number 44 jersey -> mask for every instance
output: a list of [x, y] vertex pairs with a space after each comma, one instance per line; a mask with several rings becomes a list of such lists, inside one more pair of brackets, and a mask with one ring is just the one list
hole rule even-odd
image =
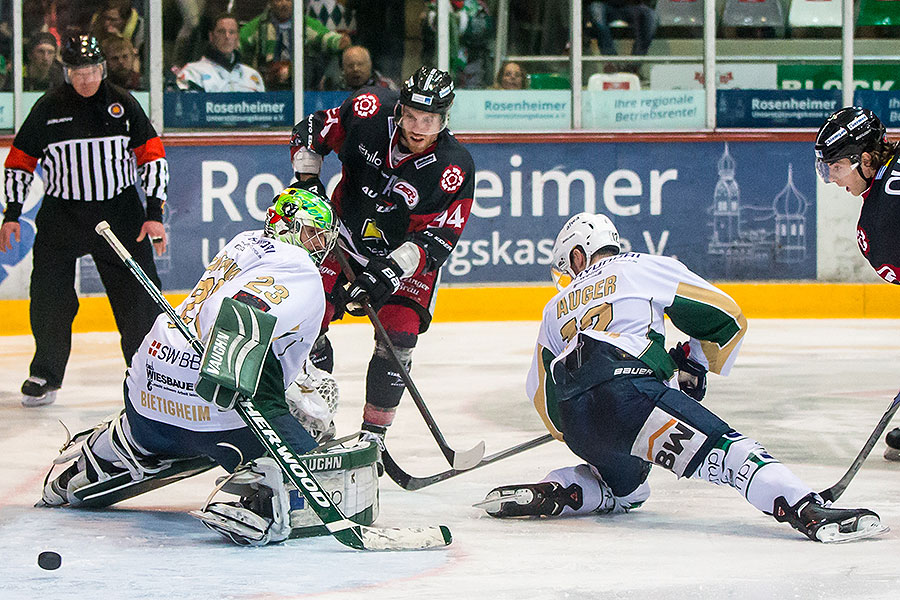
[[545, 306], [531, 369], [526, 383], [527, 391], [551, 432], [558, 433], [552, 423], [553, 402], [547, 400], [554, 397], [552, 371], [553, 365], [578, 348], [579, 336], [588, 336], [617, 347], [646, 364], [662, 381], [671, 378], [675, 367], [666, 350], [664, 316], [668, 316], [676, 328], [691, 337], [691, 358], [715, 373], [728, 375], [748, 324], [737, 304], [728, 296], [673, 258], [630, 252], [605, 258], [587, 268]]
[[[325, 299], [319, 271], [304, 249], [262, 236], [262, 231], [249, 231], [237, 235], [216, 256], [207, 267], [200, 280], [176, 310], [182, 320], [205, 345], [224, 298], [234, 298], [277, 317], [271, 350], [280, 365], [284, 385], [280, 395], [298, 375], [316, 337], [324, 315]], [[157, 318], [153, 327], [134, 356], [126, 378], [128, 401], [139, 414], [150, 419], [194, 431], [220, 431], [243, 427], [244, 423], [234, 411], [221, 412], [197, 395], [195, 390], [201, 359], [163, 313]]]

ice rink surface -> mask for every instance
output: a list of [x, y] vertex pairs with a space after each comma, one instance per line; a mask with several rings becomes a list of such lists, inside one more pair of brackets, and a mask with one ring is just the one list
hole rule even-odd
[[[449, 549], [386, 554], [351, 551], [330, 538], [301, 539], [265, 548], [235, 547], [186, 514], [201, 506], [221, 471], [215, 470], [101, 511], [33, 508], [47, 469], [65, 438], [60, 420], [74, 432], [87, 428], [121, 407], [122, 361], [115, 334], [77, 334], [65, 383], [54, 406], [26, 409], [20, 406], [18, 389], [26, 375], [33, 347], [30, 337], [0, 337], [0, 598], [233, 599], [294, 598], [363, 599], [489, 599], [696, 598], [895, 599], [900, 591], [900, 464], [884, 461], [881, 441], [838, 505], [871, 507], [893, 531], [877, 538], [841, 545], [817, 544], [750, 507], [733, 489], [679, 479], [658, 468], [649, 475], [654, 494], [643, 507], [626, 515], [548, 520], [496, 520], [470, 506], [498, 484], [537, 481], [551, 469], [578, 463], [562, 444], [555, 442], [413, 493], [382, 477], [380, 526], [449, 525], [455, 538]], [[731, 377], [711, 377], [706, 404], [737, 430], [757, 439], [818, 491], [842, 476], [900, 386], [900, 320], [753, 320]], [[537, 323], [435, 324], [415, 352], [413, 377], [449, 444], [462, 451], [485, 439], [489, 454], [545, 433], [524, 392]], [[337, 421], [339, 435], [358, 429], [366, 368], [372, 345], [372, 327], [344, 324], [332, 330], [342, 402]], [[411, 400], [405, 396], [387, 442], [394, 458], [411, 474], [422, 476], [446, 469], [445, 462]], [[44, 549], [62, 554], [62, 568], [44, 572], [35, 561]]]

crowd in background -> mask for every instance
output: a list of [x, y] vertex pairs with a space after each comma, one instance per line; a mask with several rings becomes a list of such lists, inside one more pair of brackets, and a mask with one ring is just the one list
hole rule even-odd
[[[293, 0], [163, 0], [164, 77], [167, 90], [246, 91], [292, 90], [293, 86]], [[304, 88], [308, 90], [352, 90], [368, 84], [394, 88], [404, 79], [404, 58], [416, 64], [437, 62], [437, 0], [304, 0]], [[62, 80], [58, 49], [63, 37], [88, 32], [98, 37], [108, 60], [108, 74], [114, 83], [131, 90], [148, 90], [147, 0], [31, 0], [23, 3], [25, 91], [45, 91]], [[497, 0], [449, 0], [450, 72], [459, 88], [527, 89], [530, 80], [523, 64], [507, 63], [494, 73]], [[509, 2], [508, 54], [565, 55], [568, 51], [568, 3], [548, 0], [519, 0]], [[617, 54], [608, 25], [613, 20], [625, 21], [633, 31], [633, 55], [646, 54], [656, 32], [655, 0], [582, 0], [586, 39], [595, 39], [601, 55]], [[0, 0], [0, 11], [6, 11], [0, 29], [0, 86], [10, 90], [11, 31], [8, 24], [11, 0]]]

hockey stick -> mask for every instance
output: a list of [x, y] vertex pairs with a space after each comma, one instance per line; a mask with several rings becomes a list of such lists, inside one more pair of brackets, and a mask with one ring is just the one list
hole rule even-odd
[[[255, 409], [251, 400], [241, 396], [234, 409], [244, 422], [279, 465], [286, 476], [299, 491], [330, 533], [341, 543], [354, 549], [383, 550], [423, 549], [449, 545], [452, 539], [449, 529], [445, 526], [414, 528], [375, 528], [358, 525], [350, 521], [332, 501], [330, 494], [324, 490], [293, 449], [282, 441], [263, 415]], [[101, 221], [95, 229], [109, 244], [151, 296], [154, 301], [199, 355], [203, 355], [204, 349], [202, 342], [194, 336], [159, 290], [110, 229], [107, 221]]]
[[[455, 470], [462, 471], [472, 468], [477, 465], [484, 455], [486, 448], [483, 440], [471, 449], [464, 452], [457, 452], [450, 447], [442, 434], [405, 366], [376, 313], [368, 302], [361, 303], [378, 336], [388, 348], [409, 393], [447, 461]], [[334, 254], [348, 280], [352, 283], [356, 277], [345, 255], [339, 247], [335, 247]]]
[[391, 479], [401, 487], [407, 490], [413, 491], [439, 482], [490, 464], [544, 444], [554, 439], [550, 433], [484, 457], [481, 461], [469, 469], [465, 470], [451, 469], [426, 477], [417, 477], [409, 475], [398, 466], [385, 448], [382, 452], [382, 456], [385, 471]]
[[861, 467], [887, 426], [891, 419], [900, 407], [900, 392], [894, 398], [886, 411], [870, 435], [868, 439], [848, 470], [840, 480], [829, 488], [820, 492], [820, 496], [827, 502], [835, 502], [843, 493], [849, 484]]

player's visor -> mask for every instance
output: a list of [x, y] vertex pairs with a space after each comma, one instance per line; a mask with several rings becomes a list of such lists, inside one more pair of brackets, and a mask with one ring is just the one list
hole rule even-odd
[[448, 119], [447, 114], [433, 113], [412, 108], [401, 104], [399, 107], [399, 118], [396, 124], [408, 133], [426, 136], [439, 134], [446, 127]]
[[859, 165], [858, 160], [851, 161], [851, 159], [844, 158], [831, 162], [826, 162], [820, 159], [816, 159], [816, 170], [820, 178], [826, 183], [837, 182], [852, 173]]

